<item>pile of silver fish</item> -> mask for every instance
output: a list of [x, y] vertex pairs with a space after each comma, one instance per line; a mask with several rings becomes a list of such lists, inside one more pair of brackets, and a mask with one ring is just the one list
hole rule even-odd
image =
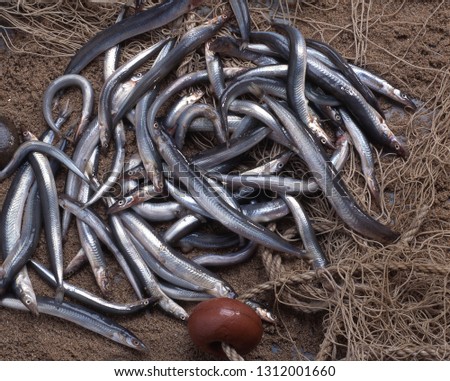
[[[215, 297], [235, 298], [237, 294], [230, 285], [209, 269], [239, 264], [249, 259], [259, 245], [305, 260], [314, 270], [327, 266], [328, 260], [320, 246], [302, 203], [302, 197], [322, 193], [343, 223], [363, 237], [382, 244], [393, 243], [400, 235], [371, 217], [353, 198], [340, 174], [352, 145], [360, 157], [364, 176], [374, 200], [378, 203], [381, 196], [374, 168], [373, 145], [403, 157], [407, 156], [406, 144], [390, 131], [374, 92], [412, 109], [416, 107], [410, 98], [373, 73], [349, 63], [328, 44], [304, 38], [300, 30], [288, 23], [274, 21], [272, 31], [258, 32], [250, 30], [250, 16], [247, 3], [239, 0], [229, 1], [232, 11], [191, 29], [178, 39], [167, 38], [145, 49], [119, 67], [120, 45], [127, 40], [165, 25], [203, 4], [198, 0], [167, 0], [126, 18], [125, 7], [115, 24], [96, 35], [74, 55], [63, 75], [52, 82], [44, 94], [43, 111], [49, 129], [39, 138], [28, 132], [23, 133], [24, 141], [0, 172], [0, 180], [14, 176], [1, 210], [0, 237], [3, 260], [0, 269], [0, 306], [61, 317], [130, 347], [140, 350], [146, 349], [144, 343], [108, 316], [116, 314], [132, 314], [154, 305], [179, 319], [188, 319], [188, 313], [176, 301], [199, 301]], [[136, 294], [135, 302], [121, 303], [108, 300], [110, 274], [105, 256], [106, 250], [116, 259]], [[80, 87], [83, 97], [82, 116], [70, 133], [61, 131], [71, 112], [59, 102], [59, 117], [53, 118], [54, 106], [68, 87]], [[235, 171], [246, 154], [263, 141], [283, 147], [282, 153], [269, 162], [243, 172]], [[104, 83], [99, 96], [97, 115], [93, 115], [95, 94], [89, 81], [79, 74], [92, 60], [104, 54]], [[302, 243], [300, 247], [282, 238], [263, 225], [290, 214], [294, 217]], [[92, 269], [101, 297], [71, 283], [69, 276], [87, 262]], [[82, 248], [65, 270], [63, 242], [70, 228], [75, 225]], [[189, 54], [201, 51], [206, 61], [204, 69], [175, 78], [173, 74]], [[54, 298], [35, 296], [27, 271], [30, 267], [56, 290]], [[299, 157], [309, 170], [299, 178], [278, 175], [282, 168], [294, 157]], [[185, 146], [194, 134], [208, 135], [215, 146], [193, 155]], [[43, 228], [49, 256], [50, 269], [32, 257]], [[68, 168], [63, 192], [57, 192], [55, 176], [61, 164]], [[108, 151], [113, 157], [106, 175], [99, 179], [98, 168]], [[195, 248], [207, 252], [191, 259], [183, 254]], [[207, 223], [222, 227], [214, 234], [202, 232]], [[254, 301], [251, 305], [268, 320], [271, 315]], [[154, 62], [146, 72], [136, 75], [144, 64]], [[155, 227], [167, 223], [164, 235]], [[230, 66], [229, 62], [243, 62], [242, 67]], [[138, 151], [130, 157], [125, 154], [135, 147]], [[227, 254], [217, 254], [217, 249], [228, 250]], [[225, 26], [228, 34], [217, 34]], [[68, 147], [72, 148], [70, 157], [65, 152]]]

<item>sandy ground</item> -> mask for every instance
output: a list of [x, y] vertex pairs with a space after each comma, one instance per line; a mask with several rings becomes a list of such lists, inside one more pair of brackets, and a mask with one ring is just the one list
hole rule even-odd
[[[450, 12], [448, 5], [444, 5], [439, 1], [406, 1], [400, 9], [398, 2], [372, 1], [368, 33], [369, 43], [365, 46], [354, 46], [354, 34], [359, 32], [352, 22], [351, 2], [346, 0], [333, 7], [334, 1], [313, 1], [311, 5], [303, 5], [298, 15], [297, 24], [306, 36], [332, 42], [333, 46], [351, 60], [358, 56], [357, 48], [364, 51], [364, 64], [409, 94], [424, 101], [434, 94], [437, 84], [432, 82], [435, 72], [421, 68], [441, 68], [448, 65], [450, 54], [448, 23]], [[114, 319], [129, 329], [145, 342], [149, 349], [148, 353], [138, 353], [67, 322], [47, 316], [34, 317], [29, 314], [1, 308], [0, 313], [0, 360], [191, 360], [195, 361], [211, 359], [195, 349], [189, 338], [185, 323], [175, 320], [156, 309], [128, 317], [118, 317]], [[4, 47], [0, 51], [0, 113], [15, 121], [17, 127], [39, 134], [46, 128], [41, 109], [42, 96], [48, 84], [62, 73], [68, 62], [68, 58], [55, 58], [13, 53]], [[264, 324], [264, 334], [261, 345], [245, 358], [251, 360], [305, 360], [315, 356], [323, 339], [323, 313], [309, 315], [296, 312], [288, 307], [273, 304], [273, 295], [268, 294], [266, 301], [279, 317], [279, 323], [275, 326]], [[246, 264], [222, 271], [221, 275], [235, 287], [238, 292], [242, 292], [268, 279], [258, 256]], [[439, 195], [431, 213], [434, 217], [448, 220], [448, 208], [449, 188], [448, 180], [443, 180], [438, 191]], [[115, 266], [113, 298], [122, 301], [130, 300], [131, 291]], [[94, 278], [87, 268], [75, 276], [71, 281], [95, 292]], [[74, 227], [64, 248], [66, 264], [80, 248]], [[86, 74], [98, 92], [101, 85], [98, 73], [101, 69], [101, 58], [89, 67]], [[31, 273], [36, 293], [52, 296], [52, 290]], [[45, 241], [42, 236], [36, 257], [48, 263]], [[9, 186], [8, 180], [0, 184], [0, 205]], [[396, 131], [402, 131], [402, 121], [395, 124]], [[195, 303], [182, 303], [188, 311]], [[29, 37], [18, 34], [13, 38], [24, 39]], [[64, 172], [58, 177], [59, 185], [64, 177]]]

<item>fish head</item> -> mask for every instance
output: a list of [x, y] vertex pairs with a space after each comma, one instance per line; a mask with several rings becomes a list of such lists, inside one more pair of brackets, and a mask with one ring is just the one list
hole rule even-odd
[[137, 200], [131, 196], [125, 196], [113, 204], [107, 211], [108, 214], [113, 214], [126, 209], [132, 206], [137, 203]]
[[397, 89], [393, 90], [395, 98], [400, 102], [407, 108], [409, 108], [413, 111], [415, 111], [417, 110], [417, 106], [412, 98], [406, 94]]
[[409, 155], [409, 151], [406, 143], [406, 139], [400, 137], [394, 136], [392, 136], [389, 141], [389, 145], [391, 149], [393, 149], [395, 153], [404, 159], [406, 159]]
[[145, 352], [149, 350], [147, 348], [145, 345], [142, 341], [137, 338], [133, 336], [126, 336], [125, 339], [125, 345], [129, 346], [130, 347], [139, 351]]

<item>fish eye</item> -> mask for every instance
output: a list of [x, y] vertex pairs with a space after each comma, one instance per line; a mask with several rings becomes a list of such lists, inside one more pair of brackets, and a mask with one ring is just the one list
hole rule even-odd
[[120, 200], [118, 203], [119, 207], [120, 206], [124, 205], [124, 200]]
[[400, 148], [400, 146], [397, 142], [394, 146], [395, 150], [399, 150]]
[[325, 138], [322, 138], [321, 141], [322, 144], [325, 144], [326, 142]]

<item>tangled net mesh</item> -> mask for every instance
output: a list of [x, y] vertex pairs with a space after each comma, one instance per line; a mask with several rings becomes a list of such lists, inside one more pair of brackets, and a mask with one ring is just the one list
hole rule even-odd
[[[341, 53], [361, 66], [369, 64], [381, 74], [389, 72], [400, 87], [422, 100], [419, 110], [410, 116], [399, 110], [388, 118], [395, 131], [405, 135], [409, 143], [410, 155], [406, 161], [377, 152], [378, 178], [385, 195], [380, 208], [375, 206], [362, 180], [358, 158], [352, 153], [344, 172], [344, 178], [358, 201], [378, 219], [391, 225], [402, 234], [397, 243], [384, 247], [368, 241], [350, 232], [336, 217], [322, 196], [304, 201], [324, 252], [328, 254], [331, 265], [324, 270], [312, 271], [306, 265], [266, 249], [260, 250], [259, 254], [267, 274], [267, 280], [240, 295], [240, 299], [256, 299], [272, 294], [276, 303], [304, 313], [322, 312], [324, 339], [315, 358], [321, 360], [450, 359], [450, 351], [447, 337], [450, 315], [448, 281], [450, 267], [447, 263], [450, 244], [450, 221], [434, 211], [435, 204], [446, 201], [448, 215], [448, 188], [450, 133], [450, 63], [440, 67], [422, 66], [409, 61], [407, 54], [421, 36], [427, 33], [427, 26], [445, 2], [437, 1], [431, 12], [417, 24], [417, 34], [400, 55], [387, 49], [369, 33], [376, 25], [391, 29], [390, 19], [402, 11], [405, 2], [399, 2], [393, 11], [391, 1], [382, 7], [382, 12], [373, 12], [374, 0], [351, 0], [351, 20], [346, 24], [336, 25], [326, 20], [301, 16], [304, 7], [313, 7], [322, 12], [331, 11], [340, 5], [338, 1], [291, 1], [250, 2], [253, 29], [269, 29], [269, 17], [284, 18], [307, 30], [309, 36], [332, 44], [342, 38], [348, 38]], [[9, 28], [26, 33], [29, 38], [13, 40], [8, 33], [1, 34], [6, 44], [13, 52], [55, 56], [70, 56], [92, 36], [112, 23], [118, 12], [118, 5], [94, 4], [61, 1], [51, 4], [20, 2], [0, 9], [0, 20]], [[175, 33], [181, 36], [188, 29], [230, 8], [226, 2], [207, 2], [208, 6], [177, 21], [128, 45], [122, 59], [126, 59], [150, 43]], [[396, 75], [396, 69], [405, 65], [429, 76], [431, 80], [421, 94], [416, 94], [413, 87]], [[282, 150], [276, 145], [259, 145], [250, 155], [257, 164], [277, 156]], [[300, 240], [293, 222], [289, 218], [279, 223], [270, 223], [270, 228], [289, 240]], [[205, 67], [202, 54], [194, 53], [179, 66], [177, 75]], [[374, 48], [393, 58], [389, 63], [371, 60], [367, 53]], [[294, 175], [304, 169], [300, 161], [292, 160], [284, 174]], [[193, 142], [201, 148], [212, 144], [198, 137]], [[226, 64], [231, 65], [237, 63], [230, 59]]]

